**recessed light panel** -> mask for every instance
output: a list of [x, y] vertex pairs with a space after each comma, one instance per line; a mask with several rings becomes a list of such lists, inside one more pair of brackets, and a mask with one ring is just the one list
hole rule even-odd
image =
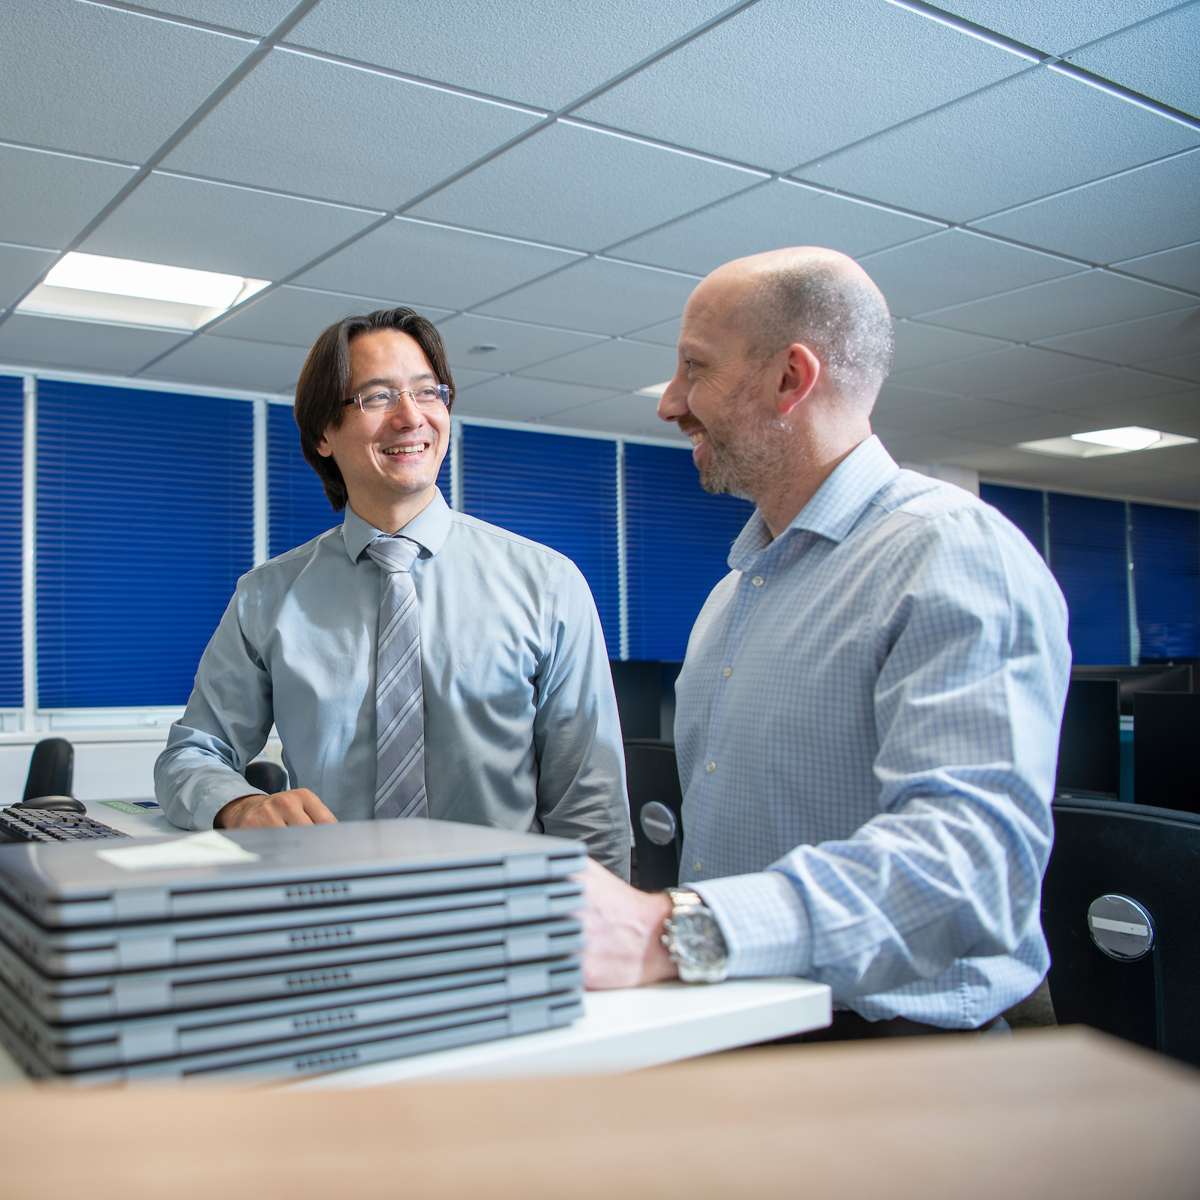
[[1195, 442], [1195, 438], [1161, 432], [1143, 427], [1121, 427], [1105, 430], [1086, 432], [1063, 437], [1020, 443], [1016, 448], [1041, 454], [1066, 457], [1087, 458], [1127, 453]]
[[268, 285], [269, 281], [145, 262], [71, 252], [63, 256], [39, 286], [18, 306], [18, 312], [94, 322], [177, 331], [195, 330]]

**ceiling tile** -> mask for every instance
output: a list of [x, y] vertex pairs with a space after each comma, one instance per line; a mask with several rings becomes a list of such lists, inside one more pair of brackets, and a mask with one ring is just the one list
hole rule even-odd
[[626, 393], [552, 415], [551, 419], [555, 425], [653, 438], [679, 443], [681, 447], [686, 447], [687, 442], [674, 423], [660, 421], [656, 414], [657, 401], [652, 398]]
[[0, 311], [19, 299], [38, 277], [50, 267], [57, 257], [54, 252], [4, 244], [0, 244]]
[[[439, 325], [439, 331], [444, 340], [451, 365], [482, 366], [497, 372], [511, 372], [569, 353], [597, 342], [597, 336], [541, 326], [474, 315], [458, 315]], [[474, 348], [489, 345], [496, 348], [481, 353]]]
[[18, 314], [11, 315], [0, 327], [0, 360], [17, 365], [62, 367], [96, 371], [131, 372], [180, 341], [181, 334], [144, 330]]
[[[287, 51], [276, 50], [235, 89], [163, 163], [169, 169], [383, 210], [393, 209], [531, 126], [539, 118], [506, 106]], [[379, 125], [371, 121], [346, 119], [346, 113], [389, 113], [386, 153], [381, 153]]]
[[5, 4], [4, 38], [0, 40], [0, 138], [46, 147], [139, 162], [155, 151], [253, 48], [250, 41], [72, 0], [40, 0], [35, 4]]
[[575, 253], [399, 218], [387, 223], [301, 276], [296, 283], [350, 293], [365, 293], [453, 310], [472, 306], [579, 259]]
[[1077, 272], [1084, 268], [1070, 261], [958, 230], [948, 230], [906, 245], [867, 256], [861, 263], [884, 294], [893, 316], [907, 316]]
[[918, 369], [895, 373], [889, 381], [897, 385], [961, 395], [988, 396], [1003, 384], [1010, 387], [1092, 373], [1095, 369], [1094, 364], [1064, 355], [1025, 346], [1015, 346], [969, 358]]
[[480, 307], [481, 313], [603, 334], [621, 334], [666, 320], [680, 313], [698, 280], [644, 267], [592, 258]]
[[973, 425], [969, 430], [955, 430], [969, 439], [998, 445], [1013, 446], [1021, 442], [1066, 436], [1095, 428], [1094, 419], [1077, 414], [1031, 411], [992, 422]]
[[294, 387], [306, 355], [304, 348], [245, 341], [210, 335], [199, 335], [144, 372], [144, 377], [180, 380], [277, 393]]
[[[798, 5], [792, 0], [763, 0], [580, 109], [576, 116], [774, 171], [784, 171], [939, 106], [1028, 67], [1027, 60], [882, 0], [826, 0], [822, 3]], [[768, 72], [765, 63], [747, 61], [749, 47], [803, 47], [803, 68]]]
[[940, 397], [928, 403], [900, 408], [888, 408], [873, 414], [873, 426], [876, 422], [884, 427], [914, 431], [954, 434], [981, 425], [992, 424], [999, 420], [1012, 420], [1016, 411], [1012, 406], [985, 400]]
[[1139, 401], [1135, 409], [1124, 403], [1100, 405], [1088, 410], [1089, 417], [1104, 423], [1098, 427], [1116, 427], [1133, 424], [1186, 436], [1200, 437], [1200, 389], [1194, 388], [1174, 395], [1158, 396]]
[[603, 387], [616, 391], [634, 390], [654, 385], [670, 379], [676, 370], [677, 357], [673, 349], [618, 339], [606, 341], [554, 360], [530, 368], [524, 373], [531, 377]]
[[1047, 68], [1038, 68], [797, 171], [802, 179], [954, 222], [966, 222], [1200, 144], [1200, 132]]
[[269, 33], [294, 8], [294, 0], [152, 0], [144, 6], [159, 12], [259, 35]]
[[0, 241], [54, 248], [64, 248], [134, 174], [134, 169], [47, 152], [0, 146], [0, 177], [5, 182], [0, 191]]
[[1195, 292], [1200, 290], [1200, 240], [1190, 244], [1142, 257], [1130, 259], [1113, 265], [1118, 269], [1137, 276]]
[[560, 121], [474, 171], [412, 209], [412, 214], [449, 223], [586, 250], [598, 250], [753, 184], [759, 176], [682, 153]]
[[1179, 378], [1195, 381], [1200, 381], [1200, 353], [1189, 354], [1149, 361], [1142, 364], [1146, 369], [1151, 370]]
[[894, 458], [901, 461], [922, 462], [951, 461], [954, 456], [978, 448], [970, 442], [931, 432], [890, 429], [880, 429], [878, 434], [885, 447]]
[[453, 409], [456, 415], [518, 420], [542, 419], [548, 415], [603, 399], [612, 393], [610, 389], [582, 386], [502, 375], [466, 390], [460, 390]]
[[1176, 109], [1200, 117], [1200, 72], [1197, 68], [1197, 52], [1200, 47], [1200, 6], [1184, 5], [1154, 20], [1127, 30], [1068, 57], [1068, 61]]
[[703, 275], [734, 258], [797, 244], [822, 245], [856, 256], [901, 243], [939, 229], [939, 225], [787, 181], [773, 181], [622, 244], [610, 256]]
[[922, 318], [929, 323], [1022, 342], [1043, 341], [1065, 333], [1180, 308], [1188, 302], [1188, 297], [1172, 290], [1100, 270], [1094, 270], [961, 305]]
[[945, 393], [925, 390], [894, 384], [889, 381], [882, 387], [871, 415], [872, 422], [879, 421], [885, 424], [890, 422], [892, 414], [899, 414], [914, 408], [922, 407], [932, 403], [960, 397], [948, 397]]
[[901, 319], [893, 322], [894, 342], [893, 373], [976, 355], [991, 349], [1002, 349], [1006, 343], [1000, 339], [988, 338]]
[[1174, 311], [1133, 321], [1124, 322], [1065, 336], [1045, 339], [1044, 344], [1049, 348], [1120, 365], [1147, 363], [1200, 350], [1200, 307], [1189, 311]]
[[[321, 332], [333, 323], [351, 315], [363, 315], [381, 308], [395, 306], [392, 301], [291, 287], [282, 287], [248, 303], [211, 331], [219, 336], [309, 348]], [[448, 315], [448, 310], [421, 308], [421, 314], [432, 320]]]
[[[1027, 406], [1062, 411], [1091, 411], [1108, 404], [1122, 403], [1134, 411], [1133, 406], [1150, 397], [1188, 390], [1186, 383], [1145, 371], [1115, 368], [1067, 379], [1040, 383], [1020, 388], [999, 388], [986, 394], [992, 397]], [[1124, 424], [1139, 423], [1131, 419]]]
[[85, 252], [237, 274], [276, 281], [378, 219], [370, 213], [236, 187], [154, 173], [79, 247]]
[[1049, 54], [1060, 54], [1098, 39], [1174, 6], [1179, 0], [1107, 0], [1102, 4], [1048, 4], [1040, 0], [946, 0], [938, 6], [949, 12]]
[[631, 337], [635, 340], [676, 348], [681, 336], [681, 316], [629, 333]]
[[[1200, 235], [1200, 149], [1096, 182], [975, 223], [979, 229], [1102, 264], [1144, 254], [1196, 240]], [[1200, 287], [1200, 276], [1192, 276], [1192, 288]]]
[[557, 110], [722, 11], [727, 0], [677, 0], [669, 5], [647, 4], [640, 0], [596, 0], [586, 5], [564, 4], [557, 0], [523, 0], [519, 5], [501, 0], [478, 0], [466, 6], [457, 0], [430, 0], [404, 8], [401, 36], [380, 35], [397, 27], [395, 0], [325, 0], [288, 36], [290, 42], [489, 94]]

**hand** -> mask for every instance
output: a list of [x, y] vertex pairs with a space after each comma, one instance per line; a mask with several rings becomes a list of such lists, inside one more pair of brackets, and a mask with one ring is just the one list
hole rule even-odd
[[586, 938], [583, 959], [586, 988], [596, 990], [631, 987], [677, 977], [678, 971], [661, 940], [663, 925], [673, 906], [667, 894], [648, 894], [636, 890], [590, 858], [582, 876], [586, 908], [580, 913]]
[[268, 795], [258, 793], [245, 796], [230, 802], [219, 811], [214, 819], [214, 828], [244, 828], [331, 823], [337, 823], [337, 819], [317, 796], [308, 788], [299, 788]]

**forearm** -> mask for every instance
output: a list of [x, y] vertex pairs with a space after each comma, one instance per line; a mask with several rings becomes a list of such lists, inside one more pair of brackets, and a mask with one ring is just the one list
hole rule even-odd
[[169, 820], [182, 828], [205, 829], [213, 827], [215, 815], [226, 805], [244, 796], [263, 793], [249, 785], [244, 776], [234, 767], [234, 750], [214, 735], [176, 723], [172, 728], [167, 747], [156, 762], [154, 772], [156, 796]]

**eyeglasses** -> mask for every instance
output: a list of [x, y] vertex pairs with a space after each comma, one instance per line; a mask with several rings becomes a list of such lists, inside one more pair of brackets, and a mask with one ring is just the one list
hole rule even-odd
[[343, 401], [345, 406], [357, 404], [364, 413], [377, 414], [392, 412], [398, 407], [403, 396], [407, 395], [419, 409], [428, 410], [450, 405], [451, 388], [443, 384], [428, 384], [412, 389], [371, 388]]

